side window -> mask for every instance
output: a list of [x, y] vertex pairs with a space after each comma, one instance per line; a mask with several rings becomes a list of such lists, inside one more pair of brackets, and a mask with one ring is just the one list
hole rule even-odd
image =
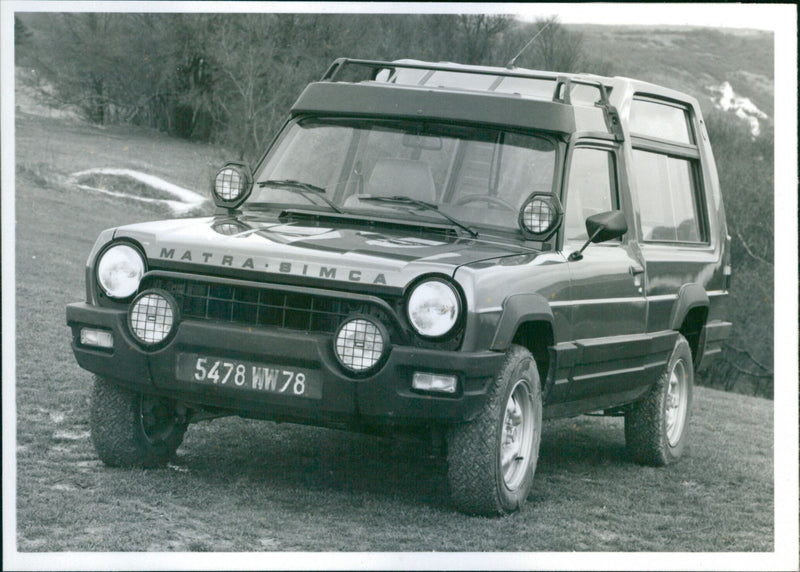
[[658, 102], [646, 99], [633, 99], [631, 106], [629, 126], [632, 134], [666, 140], [689, 145], [694, 143], [686, 110], [682, 107], [663, 102]]
[[663, 101], [643, 94], [634, 98], [631, 107], [630, 122], [633, 150], [632, 160], [633, 182], [638, 198], [639, 214], [643, 242], [703, 243], [708, 241], [706, 218], [703, 202], [704, 197], [700, 172], [700, 153], [696, 144], [690, 118], [690, 107], [670, 101]]
[[633, 153], [633, 172], [638, 194], [642, 236], [645, 241], [690, 242], [699, 242], [704, 241], [698, 199], [698, 186], [696, 182], [695, 170], [692, 159], [675, 157], [659, 153], [635, 149]]
[[577, 148], [573, 152], [567, 186], [565, 225], [566, 239], [584, 241], [588, 238], [585, 226], [586, 217], [616, 208], [617, 194], [614, 161], [614, 154], [610, 151], [591, 148]]

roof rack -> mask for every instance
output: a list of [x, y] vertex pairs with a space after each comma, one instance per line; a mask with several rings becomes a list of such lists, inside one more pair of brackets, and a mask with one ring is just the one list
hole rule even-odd
[[491, 76], [498, 79], [484, 91], [493, 92], [505, 78], [516, 78], [553, 81], [555, 84], [552, 97], [553, 102], [572, 105], [571, 96], [572, 85], [584, 85], [597, 88], [600, 95], [600, 101], [595, 104], [605, 111], [609, 129], [618, 141], [623, 139], [618, 111], [609, 103], [608, 88], [600, 81], [579, 76], [553, 72], [533, 71], [518, 71], [501, 68], [489, 68], [420, 62], [406, 62], [337, 58], [328, 68], [320, 81], [326, 82], [345, 81], [342, 77], [344, 70], [349, 67], [366, 69], [370, 71], [369, 79], [374, 79], [380, 70], [412, 69], [429, 71], [418, 80], [417, 85], [424, 85], [433, 73], [438, 71], [471, 75], [480, 75]]
[[[570, 104], [569, 87], [573, 84], [580, 84], [598, 88], [602, 104], [608, 104], [607, 88], [603, 83], [597, 80], [551, 72], [535, 71], [515, 71], [502, 68], [493, 68], [489, 69], [476, 66], [458, 66], [450, 64], [435, 64], [423, 62], [407, 62], [367, 60], [344, 58], [338, 58], [329, 67], [320, 81], [342, 81], [340, 77], [345, 67], [364, 67], [373, 71], [373, 75], [383, 69], [418, 69], [432, 72], [439, 71], [451, 73], [461, 73], [467, 75], [483, 75], [501, 78], [509, 77], [527, 79], [536, 79], [554, 81], [556, 85], [553, 95], [553, 101]], [[419, 80], [421, 85], [431, 74], [427, 74]], [[493, 91], [497, 84], [495, 83], [486, 91]]]

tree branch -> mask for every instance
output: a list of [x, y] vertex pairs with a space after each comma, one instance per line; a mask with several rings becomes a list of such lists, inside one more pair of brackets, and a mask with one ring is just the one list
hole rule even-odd
[[731, 361], [727, 361], [728, 364], [739, 372], [746, 375], [757, 378], [772, 378], [774, 373], [757, 373], [748, 371], [742, 368]]
[[771, 375], [773, 374], [773, 370], [769, 367], [756, 360], [749, 351], [742, 348], [739, 348], [730, 344], [725, 344], [728, 348], [745, 355], [751, 362]]
[[770, 266], [774, 266], [773, 262], [769, 261], [762, 257], [754, 253], [750, 248], [738, 230], [736, 230], [735, 233], [745, 250], [750, 256], [756, 260], [766, 264]]

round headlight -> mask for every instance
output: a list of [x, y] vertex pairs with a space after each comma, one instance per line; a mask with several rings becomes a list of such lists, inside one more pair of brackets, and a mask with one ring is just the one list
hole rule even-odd
[[421, 335], [427, 337], [438, 337], [446, 334], [452, 330], [458, 320], [460, 312], [460, 299], [454, 288], [449, 284], [441, 280], [428, 280], [417, 285], [413, 290], [408, 298], [407, 311], [408, 319], [415, 330]]
[[557, 228], [562, 212], [560, 205], [555, 198], [549, 195], [535, 195], [525, 202], [520, 212], [519, 219], [519, 223], [525, 232], [535, 235], [540, 239], [545, 239]]
[[101, 256], [97, 264], [97, 274], [98, 282], [103, 291], [110, 297], [118, 299], [124, 299], [135, 293], [139, 286], [140, 281], [145, 271], [145, 262], [138, 250], [132, 246], [125, 244], [117, 244], [107, 249]]
[[165, 340], [170, 334], [176, 324], [176, 310], [173, 300], [165, 293], [154, 291], [146, 291], [134, 300], [129, 311], [129, 322], [130, 330], [137, 340], [144, 344], [151, 345], [157, 344]]
[[245, 200], [249, 194], [252, 188], [252, 178], [248, 167], [242, 163], [234, 163], [232, 162], [225, 165], [217, 174], [214, 180], [213, 191], [214, 199], [218, 206], [229, 208], [235, 208]]
[[334, 349], [337, 358], [344, 367], [353, 372], [358, 373], [364, 372], [374, 367], [382, 358], [387, 344], [385, 331], [371, 320], [359, 317], [345, 321], [336, 332], [334, 339]]

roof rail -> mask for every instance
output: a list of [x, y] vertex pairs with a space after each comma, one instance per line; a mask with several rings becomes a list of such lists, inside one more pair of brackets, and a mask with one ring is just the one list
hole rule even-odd
[[[604, 87], [599, 81], [589, 79], [568, 77], [554, 72], [522, 71], [514, 71], [501, 68], [483, 69], [479, 67], [457, 67], [451, 64], [435, 64], [423, 62], [394, 62], [374, 60], [365, 60], [345, 58], [339, 58], [332, 63], [321, 79], [321, 81], [337, 81], [345, 68], [355, 66], [364, 67], [377, 71], [383, 69], [416, 69], [430, 71], [440, 71], [476, 75], [483, 75], [497, 77], [509, 77], [533, 79], [540, 79], [556, 81], [561, 80], [568, 80], [572, 82], [598, 87], [606, 103], [607, 99]], [[554, 101], [565, 101], [557, 99], [557, 90], [554, 94]]]
[[[623, 138], [618, 112], [609, 102], [607, 86], [598, 80], [553, 72], [535, 71], [516, 71], [503, 68], [486, 68], [467, 66], [462, 67], [450, 64], [439, 64], [423, 62], [404, 62], [338, 58], [328, 68], [320, 81], [326, 82], [345, 81], [341, 79], [342, 71], [348, 67], [359, 67], [371, 70], [371, 80], [382, 69], [415, 69], [429, 71], [419, 82], [423, 83], [435, 71], [491, 76], [499, 78], [506, 77], [549, 80], [556, 82], [552, 98], [554, 102], [571, 105], [571, 89], [574, 84], [591, 86], [598, 89], [600, 96], [600, 102], [595, 104], [605, 110], [609, 129], [618, 141]], [[497, 81], [486, 91], [491, 91], [501, 82]]]

